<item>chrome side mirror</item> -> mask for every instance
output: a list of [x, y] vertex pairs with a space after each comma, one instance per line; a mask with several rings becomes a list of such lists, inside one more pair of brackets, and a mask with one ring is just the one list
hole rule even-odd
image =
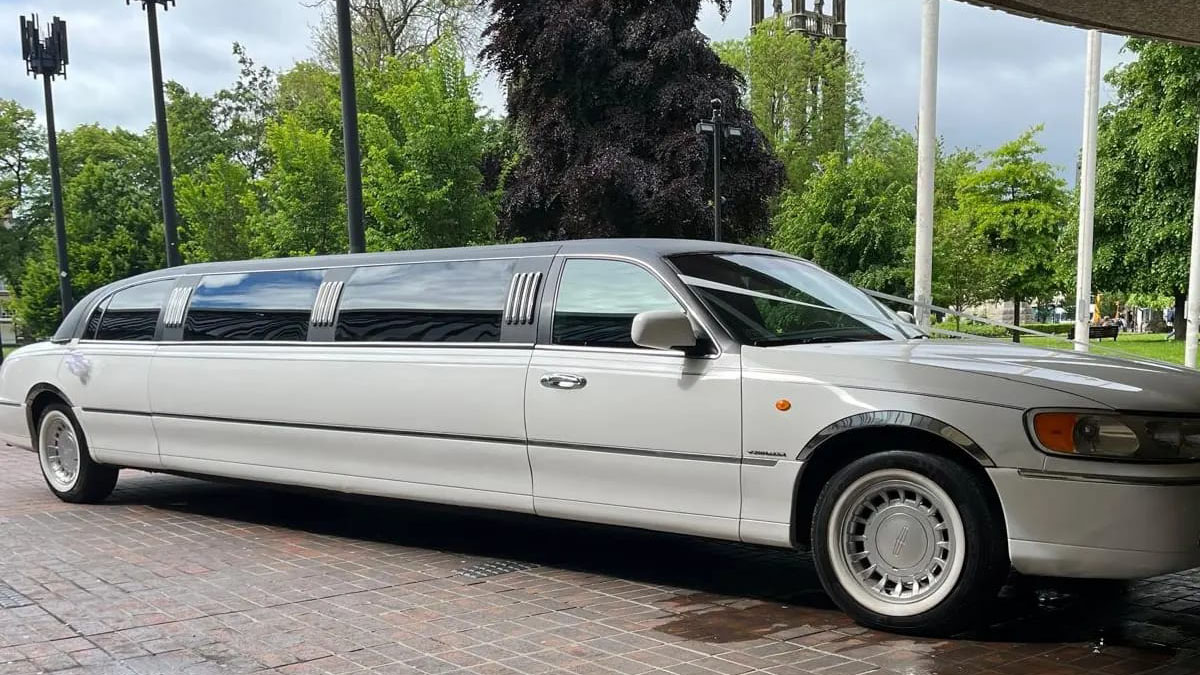
[[905, 322], [911, 324], [915, 325], [916, 323], [915, 317], [912, 313], [905, 311], [896, 312], [897, 316]]
[[695, 331], [689, 319], [683, 312], [670, 310], [641, 312], [633, 318], [631, 334], [633, 342], [638, 346], [663, 350], [677, 349], [686, 351], [695, 347], [697, 343]]

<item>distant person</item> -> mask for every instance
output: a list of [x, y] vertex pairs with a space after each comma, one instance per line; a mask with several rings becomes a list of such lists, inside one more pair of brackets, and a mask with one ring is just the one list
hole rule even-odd
[[1168, 307], [1164, 314], [1165, 321], [1168, 325], [1169, 331], [1166, 336], [1167, 341], [1175, 338], [1175, 316], [1176, 312], [1174, 307]]

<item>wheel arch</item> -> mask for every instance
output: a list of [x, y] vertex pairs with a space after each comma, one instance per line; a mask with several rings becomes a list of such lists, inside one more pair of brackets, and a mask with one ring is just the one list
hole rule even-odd
[[31, 388], [26, 397], [26, 410], [27, 422], [30, 430], [31, 446], [34, 451], [38, 451], [38, 440], [37, 425], [45, 408], [54, 403], [61, 403], [73, 408], [71, 401], [61, 389], [49, 383], [39, 383]]
[[791, 541], [798, 548], [810, 548], [810, 527], [820, 489], [836, 472], [859, 458], [887, 450], [906, 449], [936, 455], [959, 463], [980, 481], [988, 501], [997, 516], [998, 527], [1005, 528], [1002, 506], [994, 486], [986, 473], [986, 468], [997, 466], [987, 453], [967, 435], [949, 424], [928, 416], [904, 411], [872, 411], [851, 416], [831, 424], [816, 434], [803, 448], [797, 458], [803, 463], [795, 481], [792, 505]]

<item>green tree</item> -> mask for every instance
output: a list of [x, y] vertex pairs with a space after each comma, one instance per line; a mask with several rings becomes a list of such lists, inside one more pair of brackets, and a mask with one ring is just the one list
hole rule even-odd
[[[709, 238], [712, 230], [710, 145], [696, 134], [696, 122], [711, 115], [711, 99], [723, 99], [727, 120], [745, 127], [744, 137], [729, 140], [723, 161], [724, 231], [730, 241], [755, 241], [767, 234], [770, 203], [782, 184], [783, 171], [740, 99], [740, 73], [720, 60], [695, 25], [702, 0], [660, 0], [653, 2], [628, 2], [621, 0], [490, 0], [493, 13], [483, 54], [508, 85], [508, 109], [524, 150], [507, 179], [501, 225], [504, 235], [536, 240], [607, 236], [657, 236]], [[725, 11], [730, 1], [716, 0]]]
[[[312, 61], [303, 61], [279, 76], [278, 109], [280, 114], [291, 117], [306, 128], [336, 130], [336, 140], [341, 143], [340, 85], [337, 74]], [[358, 85], [360, 107], [369, 103], [370, 96], [366, 93], [373, 78], [371, 73], [364, 73]]]
[[217, 156], [228, 156], [233, 150], [232, 145], [218, 126], [217, 115], [217, 103], [215, 99], [190, 92], [184, 86], [172, 81], [165, 85], [167, 104], [168, 127], [172, 164], [176, 175], [183, 176], [203, 169]]
[[[1099, 135], [1095, 245], [1096, 289], [1173, 296], [1177, 316], [1183, 316], [1189, 268], [1190, 238], [1196, 170], [1196, 130], [1200, 123], [1200, 50], [1147, 40], [1130, 40], [1125, 48], [1137, 58], [1110, 71], [1105, 78], [1115, 90], [1115, 100], [1102, 110]], [[1183, 340], [1185, 331], [1176, 331], [1176, 338]]]
[[218, 156], [201, 170], [181, 177], [177, 182], [177, 195], [178, 211], [181, 218], [181, 250], [185, 259], [191, 263], [245, 259], [253, 256], [250, 225], [258, 214], [260, 201], [247, 168], [222, 156]]
[[[959, 312], [964, 312], [969, 308], [997, 297], [1000, 284], [995, 256], [989, 246], [988, 241], [974, 224], [953, 211], [944, 211], [942, 216], [936, 220], [934, 230], [933, 285], [934, 302]], [[956, 331], [961, 329], [960, 317], [955, 316]]]
[[434, 47], [424, 55], [389, 61], [385, 71], [387, 77], [375, 82], [373, 114], [364, 114], [364, 202], [371, 221], [367, 234], [369, 249], [380, 250], [441, 247], [490, 242], [494, 237], [495, 219], [492, 205], [484, 191], [480, 163], [483, 151], [484, 130], [472, 95], [476, 79], [466, 73], [464, 61], [448, 47]]
[[108, 162], [122, 166], [139, 186], [152, 186], [157, 191], [159, 182], [156, 146], [152, 137], [146, 134], [138, 134], [122, 128], [106, 129], [94, 123], [77, 127], [59, 135], [60, 162], [64, 184], [68, 183], [89, 164]]
[[0, 218], [10, 217], [22, 207], [27, 199], [43, 188], [47, 170], [44, 148], [45, 139], [37, 122], [35, 113], [12, 100], [0, 99]]
[[269, 157], [266, 151], [266, 130], [268, 125], [279, 118], [280, 87], [278, 75], [269, 68], [256, 65], [242, 45], [234, 42], [233, 53], [239, 64], [239, 76], [233, 87], [219, 91], [214, 96], [217, 125], [230, 149], [229, 159], [247, 168], [254, 177], [261, 177], [267, 170]]
[[809, 259], [855, 284], [880, 291], [902, 295], [908, 293], [911, 286], [911, 262], [915, 208], [916, 145], [913, 136], [877, 118], [854, 143], [848, 162], [831, 155], [807, 181], [803, 189], [786, 193], [776, 217], [772, 247]]
[[815, 40], [789, 29], [784, 18], [774, 18], [760, 24], [745, 38], [718, 43], [714, 47], [723, 60], [741, 73], [745, 81], [743, 99], [770, 146], [785, 164], [791, 189], [800, 189], [816, 168], [818, 160], [829, 153], [845, 154], [847, 139], [857, 134], [862, 124], [862, 72], [853, 54], [847, 52], [843, 42], [835, 40]]
[[47, 165], [43, 148], [45, 140], [34, 113], [14, 101], [0, 99], [0, 280], [6, 281], [14, 291], [20, 291], [20, 279], [26, 258], [40, 246], [40, 240], [48, 234], [49, 199], [47, 189]]
[[482, 122], [483, 126], [483, 147], [480, 162], [480, 171], [483, 177], [482, 189], [493, 202], [495, 208], [498, 209], [503, 197], [503, 188], [508, 175], [519, 160], [520, 149], [516, 130], [510, 119], [484, 118]]
[[1019, 321], [1020, 303], [1027, 299], [1046, 296], [1057, 289], [1057, 273], [1058, 245], [1071, 217], [1070, 197], [1065, 184], [1052, 165], [1040, 159], [1046, 149], [1035, 140], [1041, 126], [1033, 128], [988, 154], [989, 165], [959, 180], [957, 217], [971, 224], [986, 241], [995, 263], [998, 296], [1014, 301], [1014, 324]]
[[273, 257], [328, 254], [344, 252], [349, 244], [345, 226], [344, 171], [329, 131], [306, 129], [295, 116], [285, 115], [281, 122], [268, 126], [267, 144], [273, 165], [262, 182], [268, 208], [254, 221], [253, 248], [258, 255]]
[[[119, 129], [111, 132], [88, 126], [63, 134], [64, 175], [64, 198], [72, 288], [76, 299], [109, 282], [159, 268], [164, 264], [163, 238], [159, 213], [157, 176], [153, 172], [153, 147], [148, 137], [140, 137]], [[22, 277], [20, 294], [14, 304], [18, 321], [34, 336], [46, 336], [53, 332], [61, 317], [58, 301], [58, 277], [53, 237], [42, 239], [39, 250], [27, 260]]]

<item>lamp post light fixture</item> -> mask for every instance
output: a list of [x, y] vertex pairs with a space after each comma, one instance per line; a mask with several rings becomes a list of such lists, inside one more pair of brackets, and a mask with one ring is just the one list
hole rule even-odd
[[713, 209], [714, 213], [713, 240], [720, 242], [722, 235], [722, 198], [721, 183], [722, 173], [722, 147], [724, 139], [741, 137], [743, 132], [741, 127], [727, 123], [724, 118], [723, 111], [723, 102], [715, 97], [711, 102], [713, 112], [710, 120], [703, 120], [696, 125], [697, 133], [703, 135], [711, 135], [712, 139], [713, 165]]
[[[167, 266], [172, 267], [182, 264], [178, 237], [177, 216], [166, 111], [163, 90], [163, 81], [157, 15], [157, 5], [161, 4], [164, 12], [175, 4], [175, 0], [139, 0], [146, 14], [149, 34], [149, 42], [159, 161]], [[127, 6], [136, 0], [126, 0]]]
[[62, 313], [64, 318], [73, 306], [67, 251], [67, 242], [53, 99], [51, 82], [58, 76], [66, 77], [66, 67], [69, 62], [69, 56], [66, 23], [56, 16], [48, 27], [49, 36], [42, 40], [38, 26], [38, 18], [35, 13], [27, 20], [23, 15], [20, 20], [22, 55], [27, 65], [28, 74], [43, 79], [53, 208], [55, 225], [56, 253], [59, 275], [59, 290]]

